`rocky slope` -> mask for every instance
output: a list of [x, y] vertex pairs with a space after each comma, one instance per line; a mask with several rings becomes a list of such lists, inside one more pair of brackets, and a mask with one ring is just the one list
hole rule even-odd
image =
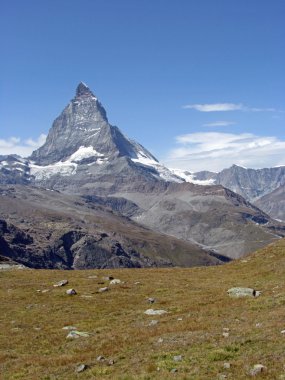
[[100, 205], [85, 201], [78, 197], [70, 196], [53, 191], [29, 186], [2, 186], [0, 188], [0, 255], [7, 257], [33, 268], [47, 268], [74, 269], [132, 267], [212, 265], [221, 263], [223, 258], [216, 257], [196, 245], [154, 232], [137, 224], [126, 218], [120, 216]]
[[188, 241], [197, 242], [205, 247], [213, 249], [225, 256], [232, 258], [238, 258], [268, 244], [285, 233], [284, 224], [273, 220], [266, 214], [240, 196], [231, 191], [220, 186], [200, 186], [188, 183], [181, 184], [169, 183], [162, 187], [161, 185], [151, 191], [126, 191], [113, 194], [119, 197], [123, 196], [138, 206], [140, 211], [135, 210], [132, 217], [135, 221], [159, 231]]
[[285, 185], [280, 186], [270, 193], [258, 199], [255, 203], [255, 204], [266, 212], [272, 217], [278, 220], [280, 220], [285, 221]]

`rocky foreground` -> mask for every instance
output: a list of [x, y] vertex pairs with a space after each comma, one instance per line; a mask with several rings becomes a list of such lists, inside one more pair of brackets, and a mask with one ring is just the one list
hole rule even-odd
[[18, 379], [163, 379], [284, 379], [285, 315], [284, 309], [285, 297], [285, 240], [281, 240], [246, 258], [220, 266], [184, 269], [170, 268], [88, 270], [74, 271], [20, 269], [0, 270], [0, 302], [1, 306], [0, 321], [0, 372], [3, 380]]

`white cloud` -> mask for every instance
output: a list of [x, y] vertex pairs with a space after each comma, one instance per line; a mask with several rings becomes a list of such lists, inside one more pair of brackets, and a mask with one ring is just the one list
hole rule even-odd
[[16, 137], [11, 137], [7, 139], [0, 139], [0, 155], [17, 154], [23, 157], [25, 157], [29, 156], [32, 152], [33, 151], [42, 145], [43, 145], [46, 139], [46, 134], [42, 134], [35, 140], [31, 138], [30, 138], [26, 140], [21, 140], [20, 138]]
[[243, 110], [243, 105], [241, 104], [227, 103], [215, 103], [213, 104], [197, 104], [187, 105], [183, 106], [183, 108], [188, 109], [194, 109], [201, 112], [209, 112], [228, 111]]
[[230, 121], [215, 121], [217, 122], [212, 122], [203, 124], [203, 127], [224, 127], [234, 125], [237, 123]]
[[192, 109], [196, 110], [200, 112], [217, 112], [236, 111], [240, 111], [261, 112], [276, 112], [278, 111], [274, 108], [260, 108], [250, 107], [246, 106], [241, 103], [236, 104], [234, 103], [214, 103], [210, 104], [195, 104], [185, 105], [181, 108], [188, 109]]
[[203, 133], [195, 133], [178, 136], [175, 138], [178, 146], [169, 152], [168, 157], [163, 160], [167, 166], [191, 171], [209, 170], [212, 171], [219, 171], [234, 164], [247, 167], [254, 168], [272, 167], [274, 166], [285, 165], [285, 141], [276, 138], [272, 136], [259, 136], [249, 133], [238, 134], [214, 132], [207, 132]]

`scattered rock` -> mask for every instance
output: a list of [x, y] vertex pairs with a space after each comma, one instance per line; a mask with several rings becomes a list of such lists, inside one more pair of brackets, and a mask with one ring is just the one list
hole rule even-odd
[[75, 295], [78, 293], [74, 290], [76, 289], [68, 289], [66, 292], [67, 295]]
[[110, 281], [111, 286], [112, 285], [119, 284], [121, 283], [121, 280], [119, 279], [114, 279]]
[[88, 368], [88, 366], [84, 364], [82, 364], [78, 365], [75, 369], [75, 372], [78, 373], [80, 373], [84, 371]]
[[102, 287], [104, 288], [99, 288], [98, 293], [100, 293], [108, 291], [110, 289], [107, 287]]
[[87, 277], [89, 279], [96, 279], [99, 277], [96, 275], [92, 275]]
[[[255, 327], [256, 325], [256, 328], [258, 328], [262, 327], [262, 323], [256, 323]], [[285, 330], [284, 329], [284, 331], [285, 331]]]
[[255, 376], [261, 373], [262, 373], [266, 372], [267, 368], [268, 367], [266, 367], [261, 364], [257, 364], [250, 370], [250, 374], [251, 376]]
[[109, 359], [107, 364], [110, 366], [114, 365], [115, 363], [116, 362], [112, 359]]
[[149, 326], [153, 326], [158, 324], [160, 322], [157, 320], [151, 320], [149, 324]]
[[151, 297], [147, 299], [148, 303], [152, 304], [156, 301], [155, 298], [151, 298]]
[[65, 286], [67, 283], [68, 285], [68, 280], [62, 280], [53, 285], [54, 287], [58, 287]]
[[100, 355], [101, 356], [99, 356], [95, 359], [100, 362], [101, 362], [105, 361], [105, 357]]
[[114, 277], [110, 276], [106, 276], [102, 277], [102, 280], [106, 281], [110, 281], [114, 279]]
[[70, 331], [66, 338], [69, 339], [76, 339], [80, 337], [89, 337], [90, 334], [86, 332], [82, 332], [75, 330], [71, 330], [73, 331]]
[[50, 291], [51, 290], [47, 289], [42, 290], [38, 289], [37, 292], [40, 293], [46, 293]]
[[256, 297], [260, 296], [261, 292], [251, 288], [235, 287], [233, 288], [232, 288], [227, 291], [230, 296], [233, 297], [239, 298], [240, 297], [248, 297], [246, 296], [252, 297]]
[[178, 372], [177, 368], [173, 368], [169, 371], [172, 373], [177, 373]]
[[159, 310], [149, 309], [145, 311], [144, 314], [149, 315], [162, 315], [167, 313], [167, 311], [163, 310]]
[[182, 321], [184, 319], [182, 318], [177, 318], [177, 321]]
[[228, 328], [223, 328], [224, 333], [225, 332], [229, 332], [231, 330]]
[[281, 334], [284, 334], [285, 336], [285, 330], [283, 330], [282, 329]]
[[137, 281], [133, 284], [138, 285], [142, 284], [140, 283], [142, 282]]
[[76, 331], [77, 329], [77, 327], [73, 326], [65, 326], [61, 329], [66, 330], [72, 331], [70, 330]]
[[164, 339], [163, 341], [163, 338], [159, 338], [158, 341], [158, 343], [163, 343]]
[[231, 365], [230, 363], [226, 362], [223, 364], [223, 368], [226, 369], [230, 369]]
[[223, 334], [223, 337], [228, 338], [229, 336], [229, 332], [223, 332], [222, 336]]
[[177, 355], [173, 357], [173, 359], [175, 362], [179, 362], [182, 361], [182, 355]]

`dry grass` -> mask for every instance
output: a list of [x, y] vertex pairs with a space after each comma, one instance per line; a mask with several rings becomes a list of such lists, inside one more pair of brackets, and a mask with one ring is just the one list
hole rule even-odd
[[[248, 379], [250, 370], [254, 364], [261, 363], [268, 368], [266, 373], [257, 377], [268, 379], [285, 379], [285, 336], [280, 333], [285, 327], [285, 243], [283, 239], [247, 258], [247, 262], [239, 261], [222, 266], [185, 269], [144, 269], [75, 271], [17, 270], [0, 272], [0, 379], [43, 379], [48, 380], [65, 379], [219, 379], [221, 374], [226, 374], [228, 379]], [[249, 286], [262, 291], [261, 297], [246, 299], [232, 299], [227, 294], [227, 289], [234, 286]], [[109, 284], [99, 284], [107, 274], [123, 280], [123, 284], [110, 286], [111, 291], [100, 294], [96, 293], [98, 289]], [[61, 329], [68, 324], [91, 334], [88, 338], [81, 337], [75, 340], [66, 339], [67, 331]], [[164, 309], [169, 312], [162, 316], [145, 316], [144, 311], [149, 308]], [[69, 279], [69, 286], [53, 289], [53, 283], [64, 278]], [[110, 366], [95, 359], [100, 355], [115, 360], [115, 364]], [[80, 374], [75, 374], [75, 366], [83, 362], [90, 367]], [[76, 288], [78, 295], [71, 297], [65, 294], [66, 287]], [[158, 300], [151, 306], [147, 303], [146, 297], [153, 297]], [[183, 360], [177, 363], [173, 360], [173, 355], [183, 355]], [[223, 328], [229, 328], [229, 338], [223, 337]], [[151, 319], [160, 321], [156, 326], [148, 326]], [[232, 363], [230, 369], [223, 369], [224, 362]], [[37, 289], [49, 289], [48, 293], [38, 293]], [[178, 373], [169, 372], [177, 367]], [[96, 274], [99, 278], [87, 278]]]

